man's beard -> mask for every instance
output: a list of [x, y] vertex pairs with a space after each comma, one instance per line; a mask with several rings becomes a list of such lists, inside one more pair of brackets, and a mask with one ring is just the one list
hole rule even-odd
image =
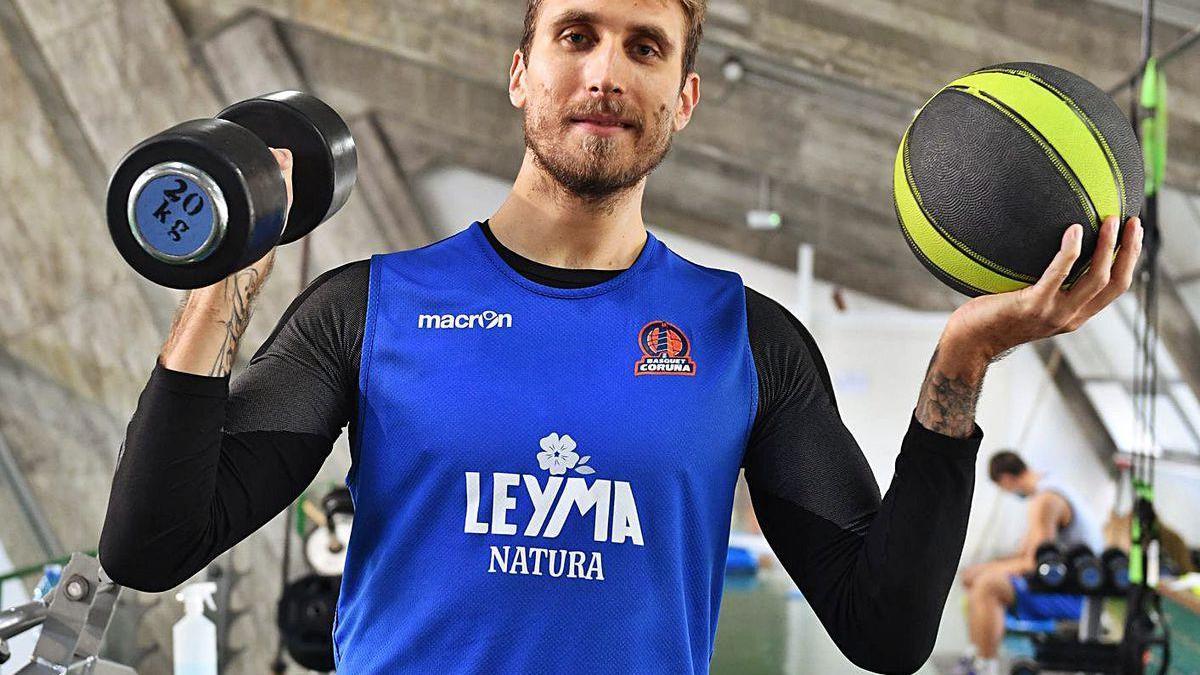
[[[657, 168], [671, 149], [673, 134], [665, 107], [651, 120], [637, 120], [635, 128], [610, 136], [587, 134], [581, 144], [570, 137], [573, 125], [568, 119], [561, 119], [535, 111], [526, 111], [523, 122], [526, 146], [531, 150], [536, 164], [569, 192], [588, 201], [601, 202], [632, 188]], [[590, 114], [622, 115], [621, 107], [608, 104], [573, 115], [578, 118]], [[631, 159], [622, 156], [621, 146], [625, 141], [621, 133], [633, 133], [634, 146]]]

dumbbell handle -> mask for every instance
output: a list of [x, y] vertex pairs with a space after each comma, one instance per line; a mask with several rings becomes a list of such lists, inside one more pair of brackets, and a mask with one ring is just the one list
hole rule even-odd
[[[205, 376], [222, 377], [230, 373], [241, 336], [246, 329], [256, 295], [269, 274], [275, 255], [274, 248], [263, 257], [247, 267], [212, 285], [191, 291], [158, 358], [164, 367], [170, 370]], [[274, 150], [287, 188], [289, 208], [292, 195], [291, 178], [292, 168], [290, 151]]]

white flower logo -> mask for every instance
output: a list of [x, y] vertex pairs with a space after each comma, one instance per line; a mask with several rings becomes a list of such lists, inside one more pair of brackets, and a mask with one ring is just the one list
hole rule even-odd
[[584, 465], [590, 460], [590, 456], [580, 457], [575, 451], [577, 444], [568, 434], [560, 437], [558, 433], [552, 433], [540, 440], [540, 446], [542, 450], [537, 456], [540, 468], [548, 471], [553, 475], [563, 475], [572, 469], [581, 474], [594, 474], [594, 469]]

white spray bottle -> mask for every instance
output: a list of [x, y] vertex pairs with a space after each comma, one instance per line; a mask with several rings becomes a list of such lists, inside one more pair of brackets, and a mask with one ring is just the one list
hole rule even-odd
[[218, 588], [214, 582], [201, 582], [188, 585], [176, 594], [176, 599], [185, 605], [185, 616], [173, 626], [174, 675], [217, 675], [217, 658], [215, 625], [202, 613], [204, 605], [215, 611], [215, 605], [212, 596]]

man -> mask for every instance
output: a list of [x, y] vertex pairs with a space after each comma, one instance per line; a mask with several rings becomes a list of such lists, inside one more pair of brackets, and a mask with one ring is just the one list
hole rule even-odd
[[1082, 609], [1082, 595], [1031, 593], [1025, 576], [1036, 568], [1036, 550], [1044, 543], [1053, 541], [1066, 550], [1083, 543], [1097, 553], [1103, 550], [1104, 541], [1101, 524], [1090, 513], [1072, 489], [1050, 476], [1030, 469], [1019, 455], [1006, 449], [993, 455], [989, 462], [989, 477], [1001, 490], [1028, 500], [1028, 527], [1015, 556], [972, 566], [963, 571], [962, 580], [968, 591], [968, 611], [969, 635], [976, 652], [974, 668], [977, 673], [998, 673], [997, 652], [1003, 637], [1005, 613], [1011, 606], [1019, 619], [1079, 619]]
[[289, 308], [273, 334], [230, 388], [228, 374], [254, 295], [270, 267], [270, 256], [210, 288], [189, 294], [131, 421], [100, 545], [101, 560], [115, 579], [131, 587], [162, 590], [178, 584], [282, 510], [309, 482], [348, 422], [353, 465], [346, 478], [357, 508], [337, 614], [335, 654], [340, 672], [706, 672], [713, 651], [734, 485], [743, 465], [765, 535], [842, 651], [860, 667], [910, 673], [927, 659], [962, 547], [981, 432], [973, 418], [987, 363], [1020, 343], [1075, 328], [1127, 288], [1139, 245], [1137, 223], [1128, 223], [1122, 255], [1109, 267], [1119, 224], [1106, 222], [1091, 273], [1067, 293], [1059, 289], [1079, 250], [1079, 227], [1072, 228], [1041, 283], [1021, 292], [972, 300], [952, 316], [937, 347], [897, 460], [896, 477], [884, 499], [859, 448], [839, 418], [825, 366], [809, 333], [778, 304], [743, 286], [738, 275], [685, 262], [645, 229], [641, 211], [645, 182], [700, 103], [700, 81], [693, 68], [706, 6], [701, 0], [541, 0], [528, 3], [525, 36], [510, 66], [509, 97], [523, 113], [527, 152], [511, 193], [490, 219], [422, 249], [375, 256], [320, 276]]

